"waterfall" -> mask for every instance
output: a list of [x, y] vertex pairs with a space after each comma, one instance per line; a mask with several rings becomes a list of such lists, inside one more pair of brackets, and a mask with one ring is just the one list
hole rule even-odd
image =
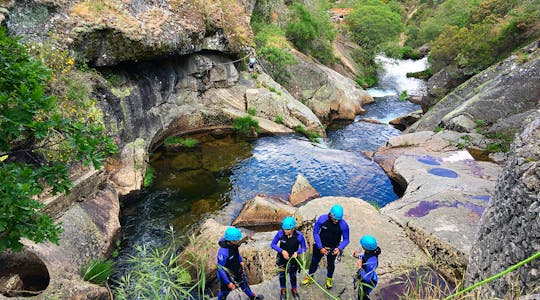
[[407, 91], [407, 96], [422, 96], [426, 89], [426, 85], [424, 81], [416, 78], [409, 78], [405, 75], [410, 72], [417, 72], [426, 70], [428, 67], [427, 57], [417, 60], [407, 59], [409, 60], [401, 60], [389, 58], [382, 55], [378, 55], [375, 60], [381, 67], [378, 73], [378, 85], [368, 90], [369, 93], [374, 97], [387, 97], [391, 96], [398, 97], [403, 91]]

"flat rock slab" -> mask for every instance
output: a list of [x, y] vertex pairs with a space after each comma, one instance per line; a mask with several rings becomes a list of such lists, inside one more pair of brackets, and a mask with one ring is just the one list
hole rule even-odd
[[407, 188], [402, 198], [384, 207], [382, 212], [407, 229], [409, 236], [421, 247], [426, 248], [439, 264], [439, 268], [447, 275], [454, 277], [460, 276], [466, 266], [481, 216], [488, 204], [498, 175], [501, 171], [501, 167], [495, 163], [475, 161], [467, 151], [451, 151], [435, 155], [403, 155], [396, 159], [394, 166], [394, 172], [400, 175], [408, 184]]

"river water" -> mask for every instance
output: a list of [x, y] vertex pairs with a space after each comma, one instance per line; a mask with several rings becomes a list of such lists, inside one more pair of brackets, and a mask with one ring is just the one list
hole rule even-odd
[[[306, 138], [296, 135], [261, 137], [255, 141], [232, 136], [215, 140], [207, 136], [195, 136], [202, 142], [197, 146], [184, 152], [170, 152], [162, 151], [152, 154], [150, 164], [155, 170], [155, 181], [151, 186], [122, 198], [121, 222], [123, 235], [122, 246], [118, 261], [135, 254], [135, 247], [142, 245], [156, 246], [165, 244], [170, 237], [164, 232], [171, 226], [179, 233], [186, 233], [207, 217], [211, 217], [224, 224], [229, 224], [238, 213], [244, 202], [261, 193], [287, 199], [297, 173], [302, 173], [322, 196], [337, 196], [358, 197], [382, 206], [398, 198], [388, 177], [378, 165], [363, 155], [363, 151], [373, 151], [385, 144], [389, 137], [401, 134], [387, 123], [396, 117], [419, 109], [418, 105], [399, 100], [399, 96], [404, 89], [409, 95], [423, 93], [425, 86], [423, 81], [405, 77], [406, 72], [423, 71], [427, 66], [427, 60], [396, 60], [378, 57], [382, 67], [379, 77], [379, 85], [369, 91], [376, 100], [374, 104], [366, 106], [368, 113], [357, 117], [355, 121], [331, 126], [327, 133], [329, 137], [318, 144], [310, 142]], [[360, 118], [376, 119], [383, 124], [364, 123]]]

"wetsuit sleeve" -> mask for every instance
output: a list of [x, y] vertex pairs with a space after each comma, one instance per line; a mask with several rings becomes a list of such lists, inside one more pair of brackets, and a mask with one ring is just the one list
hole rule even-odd
[[374, 280], [375, 274], [375, 269], [377, 268], [378, 264], [378, 259], [375, 257], [370, 257], [365, 264], [366, 266], [366, 271], [362, 268], [360, 268], [360, 272], [362, 279], [362, 281], [367, 282], [371, 282], [373, 278]]
[[315, 244], [318, 249], [322, 249], [323, 248], [320, 236], [321, 225], [328, 219], [328, 216], [327, 215], [323, 215], [319, 217], [315, 223], [313, 231], [313, 235]]
[[340, 223], [340, 227], [342, 232], [342, 240], [339, 246], [338, 247], [340, 250], [341, 252], [349, 243], [349, 227], [346, 221], [344, 220], [343, 219]]
[[281, 230], [279, 230], [274, 237], [271, 243], [271, 248], [280, 253], [283, 251], [278, 245], [279, 240], [280, 240], [283, 235], [283, 231]]
[[298, 232], [297, 238], [299, 242], [300, 246], [297, 252], [297, 254], [301, 254], [306, 252], [306, 242], [304, 237], [301, 232], [298, 231], [297, 234]]
[[224, 248], [220, 248], [217, 255], [217, 259], [218, 267], [217, 265], [218, 272], [218, 276], [227, 286], [231, 281], [227, 273], [225, 270], [225, 264], [228, 257], [228, 249]]

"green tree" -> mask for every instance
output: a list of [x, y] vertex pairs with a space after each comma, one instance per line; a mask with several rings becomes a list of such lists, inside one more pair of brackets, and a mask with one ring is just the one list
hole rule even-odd
[[470, 12], [479, 6], [479, 0], [447, 0], [441, 4], [435, 12], [433, 16], [428, 18], [420, 24], [419, 39], [418, 44], [426, 43], [436, 39], [446, 26], [457, 26], [458, 28], [462, 28], [468, 24]]
[[334, 61], [333, 50], [331, 43], [335, 38], [335, 33], [327, 15], [319, 11], [310, 12], [303, 4], [295, 3], [292, 7], [292, 12], [291, 21], [287, 24], [286, 31], [287, 38], [301, 51], [312, 56], [320, 61], [321, 63], [329, 65]]
[[361, 46], [365, 48], [371, 48], [376, 47], [383, 43], [393, 41], [399, 37], [399, 33], [403, 31], [404, 27], [401, 21], [401, 16], [390, 7], [379, 1], [363, 1], [355, 6], [353, 10], [347, 17], [349, 27], [353, 40]]
[[[38, 243], [47, 240], [57, 244], [62, 230], [60, 224], [55, 224], [53, 219], [41, 211], [44, 205], [36, 199], [46, 191], [54, 194], [67, 192], [70, 188], [69, 164], [76, 161], [90, 163], [99, 168], [105, 157], [117, 151], [117, 147], [110, 138], [104, 135], [104, 127], [97, 123], [66, 118], [58, 108], [58, 99], [46, 94], [47, 83], [50, 78], [50, 71], [39, 61], [32, 59], [23, 47], [14, 39], [8, 36], [5, 29], [0, 28], [0, 252], [9, 249], [16, 251], [22, 249], [21, 238], [27, 238]], [[45, 159], [43, 152], [57, 153]]]

